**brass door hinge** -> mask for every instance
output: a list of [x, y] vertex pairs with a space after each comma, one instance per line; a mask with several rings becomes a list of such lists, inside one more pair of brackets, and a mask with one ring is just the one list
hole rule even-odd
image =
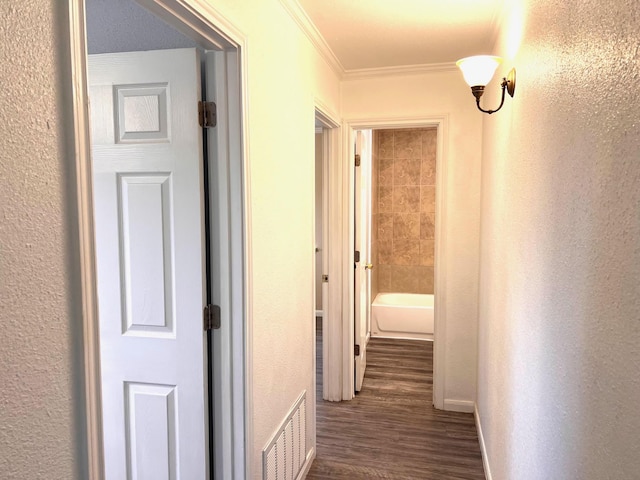
[[216, 126], [217, 122], [217, 111], [215, 102], [198, 101], [198, 107], [199, 125], [203, 128], [211, 128]]
[[219, 306], [209, 304], [204, 307], [203, 317], [204, 323], [204, 331], [220, 329], [221, 325], [221, 310]]
[[360, 154], [355, 154], [355, 166], [358, 167], [361, 165], [361, 158]]
[[360, 356], [360, 345], [356, 344], [354, 346], [354, 355], [356, 356]]

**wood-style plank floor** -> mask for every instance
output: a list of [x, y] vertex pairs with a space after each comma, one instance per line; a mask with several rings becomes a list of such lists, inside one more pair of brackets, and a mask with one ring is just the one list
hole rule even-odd
[[393, 480], [481, 480], [485, 479], [473, 414], [438, 411], [432, 407], [432, 370], [433, 346], [431, 342], [373, 338], [367, 349], [367, 368], [362, 391], [351, 402], [326, 402], [321, 399], [321, 358], [318, 357], [317, 456], [307, 477], [308, 480], [378, 479]]

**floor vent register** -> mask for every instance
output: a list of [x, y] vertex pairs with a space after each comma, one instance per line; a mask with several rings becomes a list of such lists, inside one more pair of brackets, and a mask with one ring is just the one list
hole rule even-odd
[[297, 400], [281, 426], [276, 432], [267, 446], [263, 451], [263, 480], [296, 480], [300, 474], [306, 458], [306, 390]]

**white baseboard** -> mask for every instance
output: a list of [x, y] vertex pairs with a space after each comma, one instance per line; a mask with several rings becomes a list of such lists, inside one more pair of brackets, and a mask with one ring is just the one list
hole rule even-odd
[[489, 464], [482, 428], [478, 410], [476, 404], [474, 407], [474, 414], [479, 442], [483, 464], [485, 475], [486, 480], [492, 480], [492, 476]]
[[473, 413], [475, 409], [475, 402], [471, 401], [450, 399], [444, 399], [444, 411], [450, 411], [468, 413]]
[[305, 479], [311, 468], [313, 461], [316, 456], [316, 451], [314, 446], [308, 453], [304, 464], [302, 469], [296, 479], [297, 480], [301, 480]]
[[323, 317], [324, 315], [324, 314], [323, 310], [316, 310], [315, 312], [315, 316], [318, 317]]

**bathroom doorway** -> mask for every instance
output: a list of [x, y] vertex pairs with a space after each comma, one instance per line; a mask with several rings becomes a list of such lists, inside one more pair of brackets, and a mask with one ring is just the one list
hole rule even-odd
[[373, 253], [371, 249], [372, 231], [372, 185], [378, 181], [373, 178], [372, 143], [372, 130], [360, 130], [355, 132], [354, 156], [354, 337], [355, 341], [354, 350], [354, 392], [360, 391], [363, 384], [367, 361], [367, 348], [371, 332], [371, 300], [373, 268]]
[[[350, 336], [344, 337], [351, 347], [342, 372], [350, 385], [343, 391], [345, 403], [317, 402], [317, 457], [308, 475], [309, 479], [334, 478], [368, 478], [375, 472], [388, 468], [390, 458], [400, 458], [412, 441], [389, 444], [385, 441], [399, 431], [416, 433], [416, 444], [437, 446], [439, 439], [425, 424], [442, 416], [428, 403], [434, 403], [433, 353], [434, 339], [433, 323], [424, 311], [418, 312], [418, 318], [403, 319], [391, 325], [373, 317], [368, 329], [365, 310], [372, 304], [366, 293], [366, 277], [373, 277], [373, 291], [380, 295], [406, 295], [422, 297], [425, 289], [439, 290], [435, 272], [438, 225], [443, 223], [437, 212], [436, 185], [444, 177], [437, 167], [441, 129], [440, 123], [432, 122], [422, 125], [372, 125], [367, 128], [351, 128], [345, 136], [346, 155], [343, 173], [347, 219], [345, 262], [348, 279], [344, 284], [344, 298], [350, 305], [343, 310]], [[430, 250], [423, 249], [424, 258], [420, 256], [420, 239], [427, 239]], [[372, 226], [372, 234], [367, 241], [367, 222]], [[403, 303], [396, 309], [407, 310], [409, 305]], [[353, 442], [353, 431], [358, 432], [358, 442]], [[356, 383], [359, 374], [363, 375], [365, 381]], [[386, 273], [393, 267], [400, 267], [397, 272]], [[401, 473], [415, 477], [414, 470]], [[358, 355], [363, 357], [360, 366], [356, 364]], [[424, 272], [415, 267], [431, 266]], [[426, 156], [422, 156], [424, 139]], [[415, 421], [422, 416], [425, 423]], [[400, 155], [394, 155], [397, 145]], [[432, 278], [418, 278], [430, 274]], [[415, 469], [417, 461], [410, 464]]]
[[[353, 148], [359, 131], [371, 131], [371, 249], [370, 260], [371, 290], [371, 312], [370, 329], [364, 336], [417, 339], [434, 341], [434, 384], [433, 403], [439, 409], [443, 404], [443, 349], [438, 347], [438, 334], [443, 335], [445, 326], [444, 291], [437, 286], [444, 285], [444, 243], [441, 239], [446, 221], [445, 206], [446, 165], [444, 161], [443, 140], [446, 135], [446, 121], [442, 117], [418, 121], [348, 121], [348, 144], [345, 156], [353, 157]], [[363, 346], [358, 344], [355, 305], [355, 274], [352, 266], [345, 273], [350, 290], [350, 331], [354, 332], [351, 351], [343, 357], [343, 375], [348, 377], [350, 385], [355, 386], [357, 377], [356, 365], [357, 353], [363, 354]], [[346, 166], [344, 172], [345, 182], [349, 187], [351, 230], [348, 236], [348, 245], [355, 245], [355, 169]], [[381, 303], [398, 303], [402, 312], [414, 310], [414, 316], [390, 323], [385, 309], [394, 305], [386, 305], [381, 309]], [[343, 391], [344, 399], [352, 399], [356, 389], [352, 387], [351, 392]], [[416, 308], [406, 309], [406, 303], [417, 303]], [[346, 251], [355, 261], [355, 252]], [[386, 294], [404, 294], [409, 296], [390, 295]]]
[[355, 392], [361, 391], [365, 372], [367, 347], [370, 337], [433, 340], [435, 199], [437, 127], [360, 130], [355, 131], [354, 212], [354, 294], [354, 329], [355, 345], [354, 360]]

